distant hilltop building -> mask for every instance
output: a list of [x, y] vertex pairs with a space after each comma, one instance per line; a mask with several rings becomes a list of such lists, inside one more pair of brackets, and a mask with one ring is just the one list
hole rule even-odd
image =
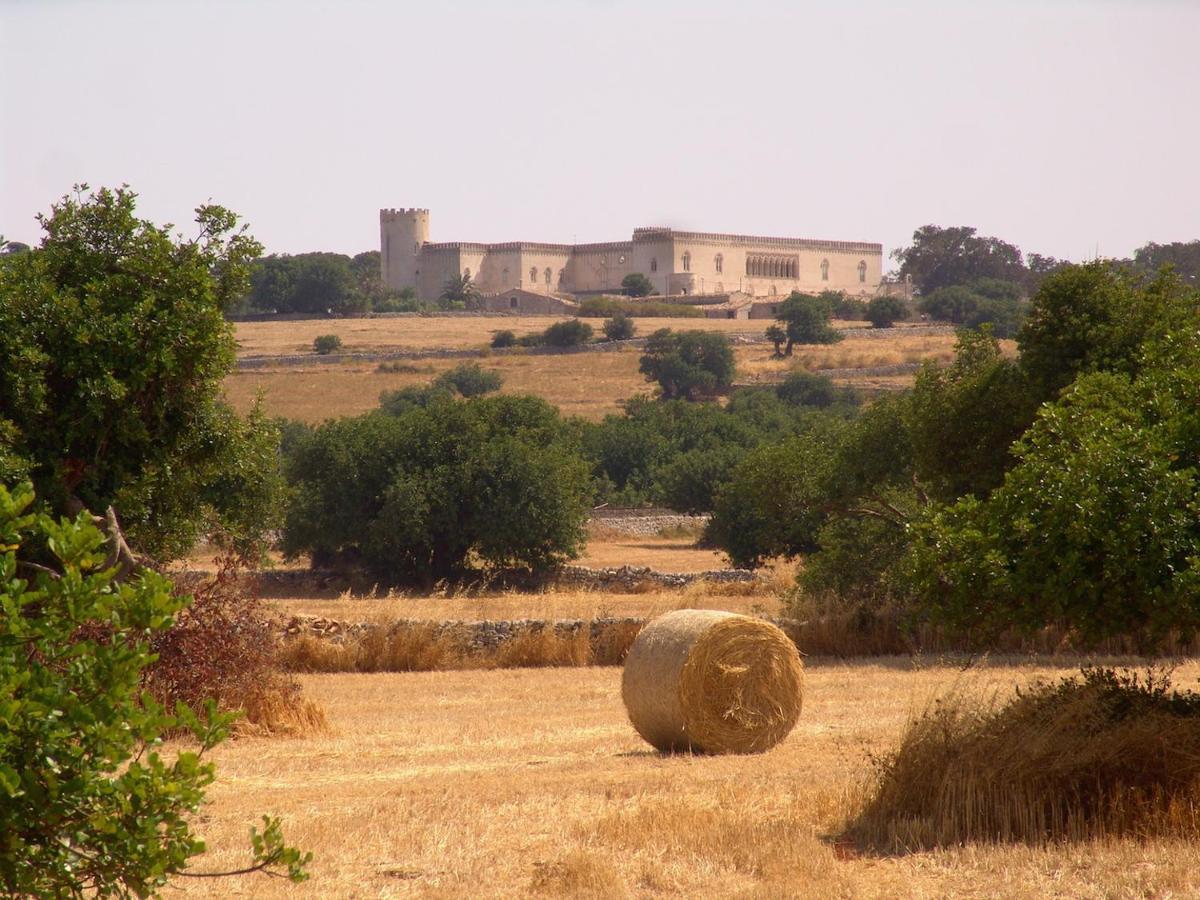
[[875, 243], [678, 231], [662, 227], [635, 228], [631, 240], [600, 243], [559, 244], [518, 241], [489, 244], [462, 242], [430, 243], [429, 209], [381, 209], [380, 214], [382, 281], [392, 289], [413, 288], [421, 299], [435, 299], [450, 278], [468, 274], [483, 295], [516, 290], [541, 294], [591, 294], [620, 292], [622, 279], [632, 273], [643, 273], [662, 295], [697, 295], [739, 292], [758, 297], [786, 295], [793, 290], [814, 293], [824, 290], [840, 290], [852, 295], [873, 295], [879, 291], [882, 278], [882, 244]]

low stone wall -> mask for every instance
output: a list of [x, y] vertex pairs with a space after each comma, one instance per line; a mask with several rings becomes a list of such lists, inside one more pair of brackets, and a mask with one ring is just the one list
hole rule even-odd
[[663, 573], [646, 567], [626, 566], [614, 568], [592, 568], [581, 566], [564, 566], [558, 573], [556, 581], [561, 586], [571, 586], [595, 589], [632, 591], [648, 584], [655, 584], [667, 587], [683, 587], [698, 581], [717, 583], [742, 583], [753, 582], [760, 577], [752, 570], [738, 569], [713, 570], [690, 573]]
[[623, 509], [613, 510], [602, 508], [592, 511], [591, 524], [618, 534], [642, 537], [654, 536], [668, 530], [685, 530], [697, 533], [704, 529], [710, 519], [710, 515], [687, 515], [667, 509]]
[[[585, 629], [593, 646], [601, 645], [611, 637], [629, 641], [650, 619], [646, 617], [601, 617], [593, 619], [452, 620], [439, 621], [402, 619], [386, 623], [349, 622], [323, 617], [295, 615], [280, 624], [279, 635], [286, 641], [306, 636], [338, 643], [355, 640], [378, 629], [386, 629], [389, 634], [411, 628], [433, 628], [436, 636], [450, 638], [467, 652], [493, 652], [507, 642], [520, 637], [552, 630], [558, 637], [571, 638]], [[764, 620], [777, 625], [795, 642], [803, 624], [797, 620], [780, 617], [762, 616]]]

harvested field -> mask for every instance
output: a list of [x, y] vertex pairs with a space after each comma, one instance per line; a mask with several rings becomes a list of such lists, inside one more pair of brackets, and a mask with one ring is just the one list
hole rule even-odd
[[[429, 382], [437, 375], [461, 363], [462, 359], [422, 359], [405, 363], [401, 372], [380, 371], [379, 364], [370, 362], [271, 367], [233, 372], [225, 379], [225, 396], [241, 411], [247, 410], [260, 391], [269, 413], [315, 423], [331, 417], [358, 414], [377, 407], [380, 392]], [[637, 369], [641, 350], [628, 348], [619, 352], [558, 355], [499, 355], [478, 359], [479, 365], [502, 374], [505, 393], [536, 394], [557, 406], [563, 413], [595, 420], [619, 411], [620, 401], [653, 389]], [[875, 368], [933, 359], [944, 362], [952, 358], [953, 333], [908, 333], [908, 329], [897, 329], [886, 338], [857, 334], [836, 345], [797, 347], [791, 360], [774, 359], [768, 343], [735, 346], [740, 382], [774, 383], [794, 368], [802, 370]], [[435, 320], [378, 320], [388, 322], [460, 321], [464, 323], [495, 322], [491, 319]], [[754, 330], [755, 322], [724, 320], [696, 320], [741, 325], [740, 330]], [[836, 380], [840, 383], [854, 383], [854, 375], [843, 372]], [[894, 378], [905, 385], [912, 384], [911, 373]]]
[[755, 591], [742, 584], [724, 585], [694, 584], [682, 589], [656, 590], [630, 594], [583, 590], [557, 590], [540, 593], [498, 592], [458, 596], [426, 595], [356, 596], [348, 594], [323, 598], [303, 596], [273, 599], [264, 601], [286, 615], [314, 615], [345, 621], [389, 622], [399, 619], [484, 621], [522, 619], [589, 619], [608, 617], [648, 617], [679, 608], [718, 609], [750, 613], [781, 614], [782, 608], [773, 582]]
[[[239, 356], [282, 355], [312, 352], [312, 339], [321, 334], [337, 334], [343, 341], [341, 352], [351, 353], [390, 350], [466, 349], [487, 346], [496, 331], [511, 330], [518, 336], [541, 331], [554, 322], [575, 317], [507, 316], [415, 316], [365, 319], [308, 319], [304, 320], [236, 323]], [[644, 337], [659, 328], [692, 329], [727, 332], [760, 332], [770, 323], [765, 320], [739, 320], [696, 318], [636, 318], [637, 334]], [[598, 333], [604, 319], [584, 319]], [[841, 326], [860, 326], [864, 323], [846, 322]]]
[[[807, 660], [805, 709], [794, 732], [773, 750], [759, 757], [663, 757], [649, 750], [625, 720], [616, 668], [305, 676], [303, 686], [329, 713], [332, 734], [294, 739], [242, 738], [213, 752], [219, 774], [198, 829], [211, 848], [194, 866], [199, 871], [235, 868], [245, 863], [246, 829], [262, 811], [282, 815], [288, 839], [314, 851], [311, 882], [298, 886], [254, 876], [213, 881], [180, 879], [170, 895], [273, 897], [888, 897], [1058, 897], [1091, 898], [1193, 896], [1200, 892], [1200, 847], [1183, 841], [1120, 841], [1045, 847], [976, 845], [897, 856], [864, 857], [835, 839], [869, 766], [868, 755], [892, 748], [908, 716], [940, 692], [965, 681], [1004, 693], [1036, 676], [1055, 677], [1078, 666], [1075, 659], [1033, 665], [998, 662], [964, 675], [957, 666], [892, 658], [845, 664]], [[1196, 681], [1200, 666], [1193, 662], [1175, 673], [1178, 684]]]

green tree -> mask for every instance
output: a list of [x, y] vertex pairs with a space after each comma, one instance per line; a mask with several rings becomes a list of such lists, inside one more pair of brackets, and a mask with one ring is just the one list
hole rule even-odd
[[833, 310], [830, 302], [827, 298], [804, 294], [794, 291], [777, 308], [775, 318], [784, 327], [787, 339], [784, 356], [792, 356], [794, 344], [831, 344], [842, 340], [842, 335], [830, 325]]
[[[70, 897], [97, 896], [147, 896], [177, 876], [187, 875], [190, 860], [205, 849], [190, 825], [215, 774], [204, 756], [226, 736], [230, 719], [210, 705], [203, 718], [181, 703], [170, 712], [141, 691], [142, 675], [154, 658], [148, 640], [168, 628], [188, 600], [173, 594], [167, 579], [151, 571], [120, 583], [102, 534], [83, 514], [73, 521], [32, 513], [33, 493], [27, 484], [13, 493], [0, 484], [0, 675], [0, 891], [7, 896]], [[242, 872], [280, 868], [298, 882], [310, 857], [284, 844], [278, 821], [266, 817], [264, 832], [252, 834], [253, 857]], [[169, 762], [158, 753], [158, 740], [166, 731], [189, 731], [200, 747], [171, 753]]]
[[644, 355], [640, 358], [639, 371], [650, 380], [658, 382], [662, 399], [677, 399], [698, 400], [715, 396], [727, 391], [732, 384], [735, 371], [734, 354], [728, 338], [720, 333], [700, 331], [673, 332], [669, 329], [659, 329], [647, 339]]
[[1142, 350], [1136, 372], [1092, 372], [1080, 376], [1057, 400], [1044, 406], [1014, 449], [1017, 460], [1002, 484], [985, 499], [967, 497], [950, 506], [938, 507], [914, 528], [913, 579], [930, 610], [949, 622], [991, 630], [1008, 627], [1034, 629], [1053, 623], [1069, 626], [1089, 640], [1130, 633], [1156, 638], [1175, 628], [1191, 634], [1200, 628], [1200, 473], [1195, 449], [1200, 445], [1200, 341], [1193, 325], [1149, 342]]
[[1184, 287], [1176, 276], [1165, 272], [1143, 286], [1139, 277], [1111, 264], [1098, 262], [1077, 266], [1068, 266], [1047, 277], [1033, 299], [1027, 318], [1018, 336], [1022, 367], [1040, 399], [1050, 399], [1081, 374], [1094, 371], [1136, 372], [1140, 364], [1139, 348], [1150, 339], [1193, 323], [1196, 305], [1195, 294]]
[[632, 339], [636, 332], [636, 326], [632, 318], [621, 312], [617, 312], [609, 319], [605, 321], [602, 327], [606, 340], [611, 341], [622, 341]]
[[1028, 277], [1020, 249], [998, 238], [978, 236], [975, 228], [962, 226], [943, 228], [932, 224], [914, 230], [912, 244], [894, 251], [892, 255], [900, 264], [899, 275], [909, 276], [920, 293], [926, 295], [941, 288], [968, 284], [985, 277], [1021, 283]]
[[787, 332], [778, 323], [767, 327], [765, 334], [767, 340], [773, 344], [773, 355], [777, 358], [782, 358], [784, 354], [782, 348], [787, 339]]
[[[234, 362], [234, 338], [222, 311], [244, 293], [247, 266], [260, 246], [236, 226], [236, 217], [218, 205], [197, 208], [197, 237], [186, 240], [135, 216], [135, 195], [127, 189], [90, 191], [83, 185], [40, 220], [46, 234], [37, 250], [16, 255], [0, 268], [0, 466], [9, 476], [23, 474], [33, 479], [40, 500], [57, 513], [73, 516], [83, 508], [99, 513], [113, 507], [136, 549], [162, 560], [187, 552], [202, 529], [239, 520], [245, 541], [261, 540], [272, 523], [271, 487], [277, 477], [270, 445], [277, 437], [274, 428], [261, 414], [241, 421], [221, 401], [222, 381]], [[231, 496], [219, 488], [236, 484], [253, 490]]]
[[912, 447], [915, 476], [928, 496], [947, 503], [967, 494], [982, 497], [999, 485], [1015, 460], [1009, 449], [1033, 421], [1038, 402], [1018, 364], [1003, 357], [998, 343], [986, 327], [981, 331], [959, 331], [953, 364], [944, 367], [927, 362], [919, 372], [905, 410], [904, 423]]
[[908, 318], [908, 307], [901, 299], [890, 296], [879, 296], [874, 298], [869, 302], [866, 312], [866, 319], [876, 328], [891, 328], [895, 322]]
[[295, 255], [273, 255], [260, 260], [253, 266], [249, 293], [245, 299], [251, 307], [284, 313], [339, 314], [362, 311], [369, 308], [372, 294], [362, 289], [363, 263], [356, 267], [349, 257], [337, 253], [315, 252]]
[[486, 370], [475, 363], [463, 363], [437, 377], [432, 385], [435, 389], [442, 388], [454, 391], [461, 397], [470, 398], [497, 391], [502, 387], [502, 378], [499, 372], [492, 370]]
[[633, 297], [644, 297], [649, 296], [655, 292], [652, 282], [647, 276], [641, 273], [630, 273], [623, 278], [621, 284], [622, 291], [626, 296]]
[[569, 347], [582, 345], [591, 340], [593, 333], [591, 325], [576, 318], [554, 323], [546, 328], [541, 335], [541, 343], [548, 346], [557, 347]]
[[318, 335], [313, 342], [313, 348], [316, 353], [320, 355], [328, 355], [342, 348], [342, 342], [339, 336], [335, 334]]
[[468, 273], [453, 276], [444, 283], [438, 299], [443, 308], [449, 308], [458, 304], [467, 309], [473, 309], [477, 307], [479, 298], [479, 290]]
[[512, 330], [505, 329], [505, 330], [496, 331], [489, 345], [494, 348], [505, 348], [514, 346], [518, 343], [516, 336]]
[[1148, 243], [1134, 251], [1133, 264], [1142, 271], [1153, 274], [1157, 273], [1165, 266], [1171, 266], [1177, 276], [1186, 284], [1192, 287], [1200, 286], [1200, 239], [1187, 242], [1175, 242], [1167, 244]]
[[457, 401], [443, 394], [424, 406], [412, 405], [391, 415], [372, 414], [326, 422], [297, 448], [287, 467], [294, 491], [283, 534], [283, 547], [289, 555], [309, 553], [315, 565], [339, 563], [363, 566], [376, 577], [396, 582], [423, 582], [469, 575], [474, 568], [545, 570], [575, 555], [582, 543], [592, 487], [574, 435], [553, 408], [538, 398], [505, 395]]

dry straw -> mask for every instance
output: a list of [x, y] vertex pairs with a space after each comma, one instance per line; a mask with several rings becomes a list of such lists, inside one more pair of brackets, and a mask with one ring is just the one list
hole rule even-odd
[[750, 753], [766, 751], [780, 741], [792, 730], [801, 712], [803, 669], [796, 647], [779, 628], [762, 620], [723, 611], [688, 609], [667, 613], [648, 624], [640, 633], [626, 659], [622, 683], [623, 699], [632, 724], [641, 736], [659, 750], [716, 753]]

